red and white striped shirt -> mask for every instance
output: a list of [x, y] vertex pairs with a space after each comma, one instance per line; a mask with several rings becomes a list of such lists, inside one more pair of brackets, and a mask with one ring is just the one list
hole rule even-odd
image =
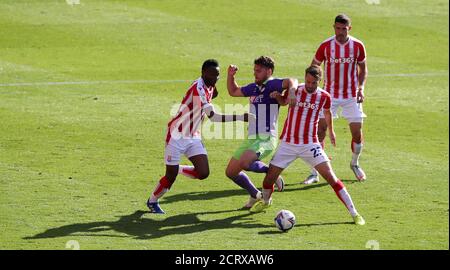
[[318, 143], [317, 130], [319, 118], [319, 113], [322, 108], [326, 109], [330, 109], [331, 105], [331, 95], [319, 87], [314, 93], [308, 93], [305, 88], [305, 84], [300, 84], [295, 92], [296, 98], [296, 106], [289, 106], [288, 112], [280, 139], [287, 143], [294, 144], [303, 144]]
[[315, 55], [314, 61], [319, 62], [325, 62], [324, 67], [325, 78], [324, 81], [324, 89], [331, 94], [331, 97], [338, 99], [344, 99], [356, 97], [356, 92], [358, 85], [357, 64], [362, 63], [366, 61], [366, 51], [363, 43], [359, 40], [351, 36], [345, 44], [341, 44], [336, 40], [335, 35], [321, 43]]
[[205, 115], [205, 109], [210, 106], [212, 106], [211, 101], [215, 87], [207, 87], [202, 78], [199, 78], [194, 82], [186, 93], [175, 116], [168, 124], [166, 139], [166, 144], [172, 139], [176, 139], [185, 138], [183, 139], [201, 138], [200, 131], [200, 127]]

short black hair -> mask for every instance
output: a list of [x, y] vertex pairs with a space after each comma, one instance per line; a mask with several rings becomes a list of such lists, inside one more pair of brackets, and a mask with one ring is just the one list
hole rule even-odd
[[267, 56], [260, 56], [260, 57], [254, 60], [254, 64], [257, 65], [259, 65], [273, 70], [271, 71], [273, 72], [275, 67], [275, 63], [273, 59]]
[[338, 15], [337, 15], [335, 19], [335, 23], [342, 23], [346, 25], [351, 25], [351, 18], [345, 14], [340, 14]]
[[217, 66], [218, 68], [219, 64], [217, 60], [213, 59], [209, 59], [205, 61], [204, 62], [202, 66], [202, 71], [204, 71], [209, 68], [212, 67], [216, 68]]

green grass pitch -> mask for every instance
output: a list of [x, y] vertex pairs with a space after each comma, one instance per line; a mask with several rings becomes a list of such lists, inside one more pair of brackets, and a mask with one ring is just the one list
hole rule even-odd
[[[64, 0], [1, 0], [0, 5], [0, 249], [66, 249], [67, 241], [76, 240], [82, 249], [365, 249], [369, 240], [377, 241], [380, 249], [449, 249], [448, 89], [449, 3], [445, 0], [422, 1], [412, 0], [381, 1], [371, 5], [364, 0], [340, 1], [285, 0], [205, 1], [143, 1], [137, 0], [117, 1], [81, 0], [80, 4], [70, 5]], [[350, 223], [351, 218], [330, 187], [322, 182], [311, 187], [298, 184], [308, 174], [308, 168], [299, 160], [284, 172], [287, 185], [285, 193], [275, 193], [273, 207], [265, 213], [251, 215], [245, 211], [236, 211], [247, 199], [247, 195], [224, 176], [224, 169], [241, 140], [205, 140], [211, 167], [211, 177], [201, 182], [180, 176], [172, 189], [161, 201], [166, 216], [153, 216], [146, 213], [145, 201], [164, 171], [163, 155], [165, 130], [173, 104], [179, 103], [191, 81], [198, 77], [201, 63], [208, 58], [217, 58], [221, 64], [222, 78], [218, 83], [219, 97], [213, 102], [218, 106], [247, 103], [246, 99], [228, 97], [225, 82], [227, 65], [233, 63], [241, 66], [237, 79], [240, 84], [251, 82], [253, 59], [260, 55], [271, 55], [277, 62], [275, 75], [302, 78], [304, 69], [310, 62], [319, 43], [331, 35], [334, 16], [340, 12], [348, 13], [353, 19], [353, 35], [365, 42], [368, 55], [369, 76], [366, 88], [365, 112], [368, 116], [364, 126], [366, 146], [360, 161], [368, 176], [368, 182], [358, 184], [348, 166], [350, 159], [350, 136], [345, 119], [336, 120], [337, 148], [327, 147], [336, 173], [342, 178], [367, 224], [361, 228]], [[288, 233], [279, 233], [273, 223], [274, 214], [281, 209], [289, 209], [297, 215], [297, 226]], [[249, 174], [259, 188], [263, 175]], [[281, 108], [279, 129], [286, 116], [286, 108]]]

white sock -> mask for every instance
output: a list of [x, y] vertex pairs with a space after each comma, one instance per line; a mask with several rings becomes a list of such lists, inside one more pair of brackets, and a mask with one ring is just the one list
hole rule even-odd
[[344, 184], [343, 184], [341, 180], [338, 180], [332, 187], [334, 190], [336, 194], [343, 204], [345, 205], [352, 217], [355, 217], [358, 213], [354, 205], [350, 195], [346, 189]]
[[149, 200], [150, 203], [158, 202], [159, 198], [160, 198], [170, 189], [164, 188], [156, 195], [153, 192]]
[[262, 190], [263, 198], [264, 202], [267, 204], [268, 204], [271, 198], [272, 190], [268, 189], [264, 189]]
[[363, 144], [362, 142], [358, 144], [354, 142], [352, 142], [352, 150], [353, 154], [352, 155], [352, 159], [351, 164], [354, 165], [359, 165], [359, 158], [361, 154], [363, 148]]
[[356, 216], [358, 213], [354, 205], [350, 195], [347, 191], [346, 188], [344, 188], [339, 191], [339, 196], [342, 201], [343, 199], [343, 201], [352, 217]]

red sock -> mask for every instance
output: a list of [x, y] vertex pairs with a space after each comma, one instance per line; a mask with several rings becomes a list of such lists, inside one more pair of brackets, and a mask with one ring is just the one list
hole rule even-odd
[[262, 195], [263, 193], [263, 198], [266, 203], [270, 200], [271, 196], [274, 191], [274, 184], [266, 184], [264, 181], [263, 183], [263, 188]]
[[182, 168], [182, 174], [188, 175], [192, 177], [193, 178], [197, 178], [198, 180], [199, 176], [197, 172], [196, 172], [194, 168], [184, 167], [186, 168]]
[[338, 180], [335, 185], [332, 186], [332, 187], [334, 190], [339, 199], [345, 204], [344, 200], [343, 199], [340, 194], [340, 191], [345, 188], [345, 187], [341, 180]]
[[266, 184], [264, 181], [263, 183], [263, 187], [264, 189], [268, 189], [272, 190], [273, 193], [274, 190], [274, 184]]
[[172, 183], [169, 182], [165, 176], [164, 176], [160, 179], [159, 183], [153, 193], [153, 197], [154, 196], [158, 198], [162, 196], [165, 191], [169, 190], [171, 187]]

